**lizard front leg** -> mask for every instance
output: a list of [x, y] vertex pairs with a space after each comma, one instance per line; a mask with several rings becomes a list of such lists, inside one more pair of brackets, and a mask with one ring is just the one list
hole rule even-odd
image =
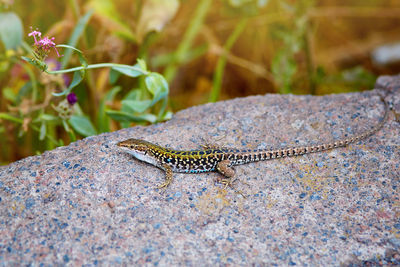
[[165, 172], [165, 182], [160, 185], [156, 187], [160, 189], [162, 188], [167, 187], [168, 187], [171, 182], [172, 182], [173, 178], [173, 172], [171, 167], [167, 164], [163, 164], [162, 166]]

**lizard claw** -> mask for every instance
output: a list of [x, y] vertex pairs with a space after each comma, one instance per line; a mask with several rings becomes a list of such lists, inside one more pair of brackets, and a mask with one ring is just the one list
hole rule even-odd
[[233, 190], [235, 191], [235, 193], [241, 194], [243, 198], [247, 198], [246, 197], [242, 191], [241, 190], [237, 190], [234, 186], [233, 183], [238, 179], [234, 179], [226, 178], [220, 180], [221, 184], [223, 184], [224, 185], [223, 190], [226, 190], [228, 186]]

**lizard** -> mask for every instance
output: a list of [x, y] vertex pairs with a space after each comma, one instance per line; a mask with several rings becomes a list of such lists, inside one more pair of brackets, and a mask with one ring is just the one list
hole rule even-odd
[[381, 95], [381, 100], [385, 106], [385, 112], [382, 119], [372, 128], [352, 137], [346, 138], [336, 141], [329, 142], [316, 145], [302, 146], [271, 150], [265, 149], [239, 149], [220, 147], [209, 145], [205, 145], [202, 149], [194, 150], [176, 150], [158, 145], [144, 140], [131, 138], [117, 143], [117, 146], [134, 156], [137, 159], [151, 164], [165, 171], [165, 181], [157, 187], [160, 188], [165, 188], [169, 186], [173, 179], [173, 173], [199, 173], [216, 171], [225, 177], [220, 181], [225, 187], [231, 186], [234, 179], [235, 173], [233, 166], [255, 162], [288, 157], [298, 156], [332, 149], [346, 146], [371, 136], [382, 128], [388, 116], [389, 105]]

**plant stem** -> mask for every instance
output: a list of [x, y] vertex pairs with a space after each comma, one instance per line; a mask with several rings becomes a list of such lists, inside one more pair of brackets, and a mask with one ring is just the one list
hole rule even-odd
[[232, 33], [229, 37], [224, 46], [224, 52], [219, 58], [214, 76], [213, 83], [213, 87], [211, 93], [210, 92], [209, 102], [216, 102], [218, 99], [220, 94], [223, 76], [227, 60], [227, 51], [229, 51], [230, 50], [237, 39], [243, 31], [247, 23], [248, 19], [246, 18], [242, 18], [240, 22], [237, 25]]
[[[55, 141], [56, 133], [56, 127], [54, 125], [48, 124], [47, 125], [47, 134], [48, 136], [52, 136], [54, 139]], [[54, 149], [57, 144], [58, 147], [58, 143], [55, 143], [52, 141], [47, 137], [45, 140], [46, 140], [46, 150], [50, 150]]]
[[308, 21], [307, 20], [306, 27], [304, 34], [304, 47], [306, 58], [307, 71], [309, 83], [310, 92], [313, 96], [316, 92], [315, 73], [315, 66], [313, 58], [312, 47], [311, 35], [310, 22]]
[[165, 79], [169, 82], [173, 79], [177, 70], [177, 65], [183, 61], [185, 56], [192, 44], [194, 39], [203, 23], [206, 14], [213, 0], [202, 0], [196, 8], [195, 15], [194, 13], [193, 18], [190, 22], [189, 26], [184, 35], [182, 40], [175, 53], [174, 58], [166, 68], [164, 74]]
[[69, 2], [74, 14], [76, 17], [77, 19], [80, 15], [80, 9], [78, 4], [76, 0], [69, 0]]
[[81, 70], [89, 69], [104, 68], [104, 67], [109, 68], [115, 67], [122, 68], [130, 69], [141, 73], [144, 75], [148, 75], [150, 73], [148, 72], [136, 67], [123, 64], [107, 63], [99, 63], [97, 64], [93, 64], [86, 66], [88, 67], [81, 66], [67, 69], [52, 71], [46, 70], [45, 72], [49, 74], [59, 74], [73, 72]]
[[[52, 135], [47, 134], [45, 135], [47, 139], [51, 141], [51, 142], [55, 144], [55, 146], [59, 146], [59, 145], [58, 141], [51, 136]], [[32, 124], [30, 124], [30, 127], [34, 130], [38, 132], [40, 132], [40, 129], [36, 126]]]

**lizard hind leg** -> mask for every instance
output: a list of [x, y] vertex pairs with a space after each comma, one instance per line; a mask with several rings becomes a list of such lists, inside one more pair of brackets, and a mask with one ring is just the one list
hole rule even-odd
[[235, 172], [233, 168], [229, 166], [231, 162], [228, 160], [222, 160], [222, 161], [218, 163], [216, 167], [217, 171], [226, 177], [230, 179], [234, 177], [235, 173]]
[[233, 185], [233, 183], [236, 179], [234, 178], [235, 174], [235, 172], [233, 168], [229, 166], [231, 162], [228, 160], [224, 160], [220, 162], [219, 162], [216, 167], [216, 170], [224, 176], [220, 181], [224, 186], [224, 191], [228, 186], [230, 187], [237, 193], [241, 194], [244, 198], [246, 198], [244, 194], [239, 190], [236, 190]]

